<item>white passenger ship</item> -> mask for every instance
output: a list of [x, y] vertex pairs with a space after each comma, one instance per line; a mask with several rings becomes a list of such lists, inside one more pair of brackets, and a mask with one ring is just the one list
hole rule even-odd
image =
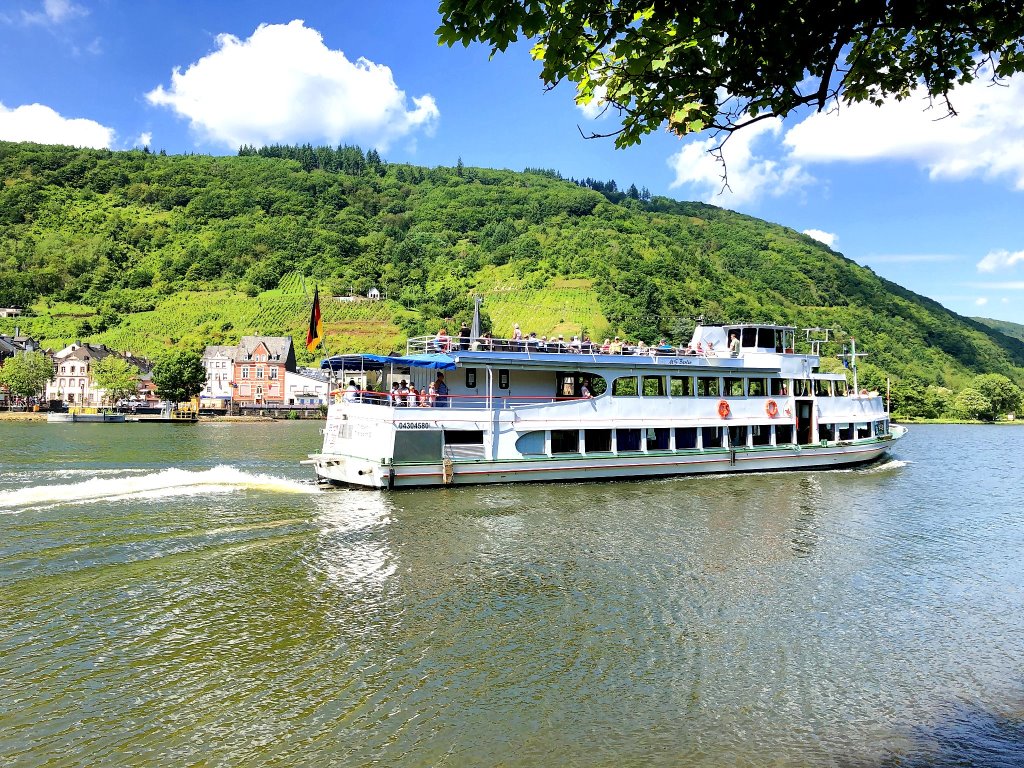
[[[376, 380], [385, 388], [402, 378], [424, 391], [441, 373], [449, 393], [412, 408], [408, 399], [351, 386], [338, 390], [329, 410], [321, 453], [309, 456], [319, 480], [332, 483], [383, 488], [513, 482], [651, 478], [672, 475], [846, 467], [878, 460], [906, 430], [892, 425], [879, 394], [852, 391], [843, 373], [819, 373], [819, 355], [794, 353], [795, 328], [787, 325], [697, 326], [687, 351], [655, 348], [641, 354], [612, 354], [560, 344], [496, 340], [461, 349], [458, 339], [419, 338], [410, 340], [405, 356], [345, 355], [323, 360], [344, 388], [350, 379]], [[733, 333], [741, 343], [736, 357], [728, 349]]]

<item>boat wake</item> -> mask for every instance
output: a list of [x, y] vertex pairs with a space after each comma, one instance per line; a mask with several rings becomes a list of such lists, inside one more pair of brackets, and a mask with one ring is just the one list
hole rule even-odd
[[895, 459], [891, 459], [880, 463], [870, 465], [862, 469], [854, 470], [863, 474], [878, 473], [886, 472], [906, 467], [911, 462]]
[[248, 473], [234, 467], [223, 465], [204, 471], [194, 471], [172, 468], [149, 474], [117, 477], [97, 477], [76, 483], [42, 485], [10, 490], [0, 491], [0, 512], [8, 513], [30, 509], [41, 509], [62, 505], [74, 505], [115, 500], [159, 500], [176, 497], [228, 493], [246, 490], [257, 490], [281, 493], [313, 494], [319, 492], [315, 486], [272, 476]]

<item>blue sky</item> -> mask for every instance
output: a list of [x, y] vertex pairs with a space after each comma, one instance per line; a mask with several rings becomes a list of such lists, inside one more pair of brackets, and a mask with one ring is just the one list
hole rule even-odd
[[567, 177], [609, 179], [682, 200], [701, 200], [806, 231], [879, 274], [966, 315], [981, 315], [1024, 323], [1024, 78], [994, 86], [982, 80], [953, 94], [959, 117], [943, 119], [920, 98], [878, 108], [859, 105], [821, 114], [806, 113], [736, 133], [726, 146], [731, 189], [721, 192], [720, 170], [708, 156], [706, 135], [682, 141], [660, 129], [635, 148], [616, 150], [610, 140], [584, 140], [579, 133], [614, 131], [614, 116], [595, 118], [575, 105], [569, 85], [545, 92], [525, 43], [491, 59], [485, 46], [440, 48], [433, 33], [439, 21], [435, 2], [240, 2], [77, 0], [0, 0], [0, 139], [56, 142], [121, 149], [147, 144], [155, 151], [233, 154], [242, 141], [377, 146], [386, 160], [427, 165], [467, 165], [514, 169], [552, 167]]

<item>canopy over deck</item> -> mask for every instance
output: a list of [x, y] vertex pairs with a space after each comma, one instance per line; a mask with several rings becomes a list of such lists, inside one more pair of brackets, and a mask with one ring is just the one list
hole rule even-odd
[[443, 370], [456, 370], [455, 360], [446, 354], [429, 354], [405, 356], [391, 356], [368, 354], [352, 354], [350, 355], [337, 355], [321, 360], [321, 368], [333, 371], [380, 371], [392, 366], [425, 368]]

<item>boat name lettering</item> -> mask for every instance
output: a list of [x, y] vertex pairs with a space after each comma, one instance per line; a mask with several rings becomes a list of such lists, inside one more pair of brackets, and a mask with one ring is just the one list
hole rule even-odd
[[396, 424], [396, 428], [401, 429], [432, 429], [432, 424], [425, 422], [401, 422]]
[[670, 365], [694, 365], [698, 361], [694, 358], [688, 358], [676, 357], [674, 358], [668, 358], [664, 359], [663, 363]]

